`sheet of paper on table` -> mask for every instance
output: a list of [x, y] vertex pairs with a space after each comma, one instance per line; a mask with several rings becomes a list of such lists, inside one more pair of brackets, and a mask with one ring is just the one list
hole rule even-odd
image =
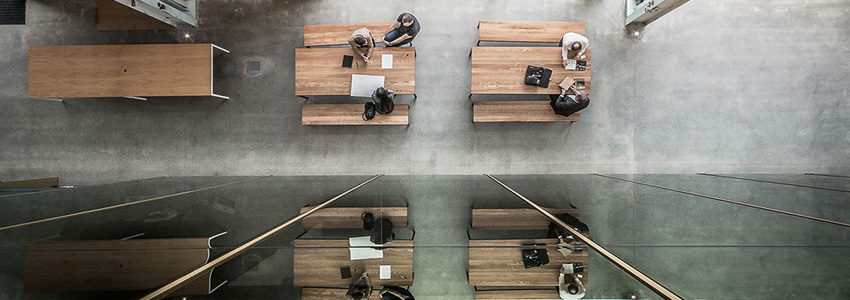
[[373, 91], [379, 87], [384, 87], [385, 76], [376, 76], [366, 75], [352, 74], [351, 89], [350, 96], [359, 97], [371, 97]]
[[393, 55], [391, 54], [382, 54], [382, 68], [385, 69], [392, 69], [393, 67]]
[[365, 237], [359, 237], [349, 238], [350, 252], [350, 260], [361, 260], [368, 259], [383, 258], [383, 250], [378, 250], [369, 247], [380, 247], [381, 245], [371, 243], [369, 235]]
[[379, 279], [391, 279], [391, 266], [389, 265], [381, 265], [380, 268], [380, 272]]

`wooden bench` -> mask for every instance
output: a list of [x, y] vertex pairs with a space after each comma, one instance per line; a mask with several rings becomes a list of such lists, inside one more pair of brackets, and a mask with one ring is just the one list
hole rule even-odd
[[[340, 299], [346, 299], [347, 288], [302, 288], [301, 295], [302, 293], [301, 300], [317, 300]], [[381, 300], [380, 290], [374, 288], [368, 300]]]
[[348, 45], [348, 39], [354, 31], [363, 28], [369, 29], [372, 33], [376, 43], [378, 44], [384, 32], [393, 22], [378, 22], [360, 23], [338, 24], [316, 25], [307, 25], [303, 26], [304, 36], [304, 43], [305, 47], [335, 45]]
[[396, 104], [392, 113], [387, 115], [378, 114], [371, 120], [365, 121], [362, 116], [364, 109], [364, 104], [302, 104], [302, 125], [409, 125], [409, 104]]
[[[556, 249], [557, 239], [509, 239], [505, 240], [469, 240], [469, 286], [539, 286], [556, 287], [558, 284], [559, 270], [562, 264], [580, 262], [584, 264], [585, 270], [582, 274], [582, 281], [586, 286], [588, 282], [588, 252], [584, 251], [577, 253], [573, 253], [565, 257]], [[546, 244], [550, 263], [542, 266], [525, 269], [522, 258], [522, 249], [534, 249], [534, 247], [521, 247], [529, 244]]]
[[[587, 69], [583, 71], [564, 70], [561, 48], [555, 47], [473, 47], [471, 53], [471, 94], [560, 94], [559, 83], [568, 76], [577, 79], [584, 79], [586, 88], [581, 91], [591, 94], [591, 48], [585, 52], [587, 64]], [[528, 64], [553, 70], [548, 88], [544, 88], [525, 84], [525, 75]]]
[[558, 43], [565, 33], [572, 32], [585, 35], [585, 23], [581, 22], [547, 22], [525, 21], [489, 21], [481, 20], [478, 25], [479, 31], [478, 45], [482, 41], [528, 42], [541, 42]]
[[[350, 95], [352, 74], [381, 76], [385, 76], [385, 88], [395, 91], [396, 95], [407, 94], [415, 94], [415, 48], [410, 47], [400, 48], [386, 48], [382, 47], [373, 49], [372, 59], [369, 64], [365, 64], [360, 57], [355, 57], [355, 63], [351, 68], [343, 67], [342, 63], [344, 55], [353, 55], [351, 48], [329, 48], [295, 49], [295, 94], [299, 96], [320, 95]], [[393, 54], [393, 69], [382, 69], [382, 58], [383, 54]]]
[[[304, 218], [301, 222], [302, 227], [306, 229], [319, 228], [363, 228], [363, 222], [361, 218], [363, 213], [368, 212], [373, 214], [376, 220], [379, 218], [385, 218], [390, 220], [393, 224], [393, 228], [406, 228], [408, 225], [408, 220], [407, 207], [331, 207], [329, 208], [324, 208]], [[302, 207], [301, 214], [314, 208], [315, 207]]]
[[475, 101], [473, 107], [473, 122], [578, 122], [580, 119], [580, 112], [573, 113], [569, 116], [563, 116], [555, 113], [550, 105], [550, 101]]
[[[397, 240], [384, 244], [383, 258], [350, 261], [349, 239], [295, 239], [294, 248], [293, 284], [297, 287], [348, 287], [352, 280], [351, 278], [342, 279], [340, 275], [340, 268], [347, 266], [351, 268], [353, 273], [365, 270], [369, 272], [373, 286], [410, 286], [413, 282], [413, 259], [414, 249], [412, 240]], [[379, 279], [379, 265], [391, 265], [391, 279]]]
[[[538, 211], [533, 209], [520, 208], [522, 209], [472, 209], [472, 229], [479, 230], [528, 230], [549, 229], [550, 220]], [[579, 209], [558, 209], [546, 208], [546, 210], [556, 216], [566, 213], [579, 219]]]
[[559, 300], [561, 299], [556, 289], [532, 289], [530, 290], [498, 290], [476, 291], [475, 294], [475, 299], [478, 300], [531, 300], [531, 299], [538, 300], [546, 299]]

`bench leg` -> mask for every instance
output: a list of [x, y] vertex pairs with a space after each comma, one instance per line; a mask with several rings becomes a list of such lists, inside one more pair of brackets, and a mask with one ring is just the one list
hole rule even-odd
[[311, 48], [311, 46], [305, 46], [305, 48]]
[[468, 99], [471, 99], [473, 95], [474, 94], [469, 94]]
[[297, 96], [306, 100], [309, 100], [309, 98], [305, 96], [299, 96], [301, 95]]
[[43, 100], [57, 102], [66, 102], [62, 99], [58, 98], [32, 98], [38, 100]]
[[477, 46], [480, 46], [480, 39], [477, 43]]
[[414, 99], [412, 100], [416, 101], [417, 97], [418, 97], [417, 94], [414, 93], [414, 95], [413, 93]]

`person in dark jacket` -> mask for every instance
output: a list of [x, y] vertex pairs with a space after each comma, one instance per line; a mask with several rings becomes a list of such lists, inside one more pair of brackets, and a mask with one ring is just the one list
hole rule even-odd
[[581, 92], [576, 89], [574, 85], [569, 88], [575, 93], [567, 95], [568, 90], [561, 88], [561, 95], [550, 95], [550, 104], [556, 114], [559, 114], [564, 116], [568, 116], [586, 108], [589, 104], [590, 100], [588, 96], [585, 92]]
[[364, 271], [362, 275], [355, 281], [351, 284], [347, 293], [346, 294], [346, 300], [366, 300], [370, 297], [372, 290], [372, 286], [370, 278], [368, 276], [368, 272]]
[[399, 287], [384, 287], [380, 293], [382, 300], [415, 300], [411, 292], [406, 289]]
[[395, 94], [393, 90], [385, 89], [384, 87], [380, 87], [373, 91], [372, 100], [375, 104], [376, 111], [381, 114], [388, 114], [392, 112], [394, 108], [394, 102], [393, 102]]

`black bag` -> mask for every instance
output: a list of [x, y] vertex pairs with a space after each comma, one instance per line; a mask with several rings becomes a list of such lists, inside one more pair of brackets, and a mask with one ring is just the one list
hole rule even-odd
[[[530, 268], [545, 265], [549, 263], [548, 251], [545, 249], [522, 249], [522, 255], [523, 261], [525, 268]], [[526, 246], [536, 246], [534, 245], [523, 245]]]
[[526, 72], [525, 83], [530, 85], [534, 85], [546, 88], [548, 89], [549, 81], [553, 70], [540, 67], [533, 66], [529, 65]]
[[[589, 228], [587, 225], [571, 215], [565, 213], [557, 217], [572, 228], [584, 235], [590, 234]], [[564, 238], [572, 235], [568, 230], [563, 229], [559, 226], [553, 222], [550, 222], [548, 236], [551, 238], [555, 238], [559, 237]]]
[[372, 102], [367, 102], [365, 105], [365, 110], [362, 116], [365, 121], [367, 121], [373, 119], [375, 115], [375, 104]]

